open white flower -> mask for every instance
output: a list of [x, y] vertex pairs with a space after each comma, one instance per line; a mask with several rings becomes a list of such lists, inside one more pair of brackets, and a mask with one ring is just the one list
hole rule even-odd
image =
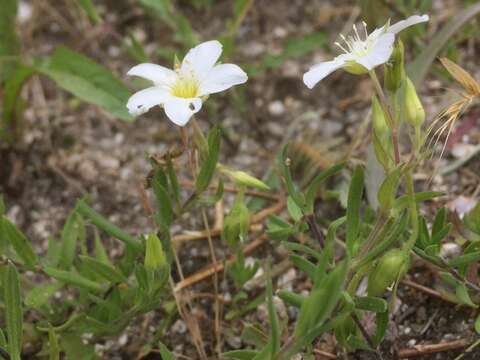
[[360, 35], [354, 24], [354, 35], [347, 37], [340, 35], [345, 45], [339, 43], [335, 43], [344, 53], [336, 57], [331, 61], [323, 62], [313, 66], [309, 71], [304, 74], [303, 80], [307, 87], [312, 88], [320, 81], [334, 71], [341, 68], [349, 72], [356, 74], [363, 74], [388, 61], [393, 51], [393, 45], [396, 34], [406, 28], [416, 24], [428, 21], [429, 15], [415, 15], [390, 26], [389, 22], [382, 27], [376, 29], [369, 35], [363, 22], [363, 30], [364, 34]]
[[131, 68], [127, 74], [141, 77], [153, 81], [153, 86], [140, 91], [131, 96], [128, 101], [127, 106], [130, 113], [135, 116], [145, 113], [155, 105], [163, 106], [166, 114], [171, 121], [180, 126], [184, 126], [189, 120], [193, 114], [197, 113], [202, 107], [202, 102], [208, 95], [225, 90], [235, 85], [245, 83], [248, 78], [245, 72], [235, 64], [216, 64], [222, 52], [222, 46], [220, 42], [214, 40], [202, 43], [189, 50], [178, 69], [172, 70], [159, 65], [147, 63], [140, 64]]

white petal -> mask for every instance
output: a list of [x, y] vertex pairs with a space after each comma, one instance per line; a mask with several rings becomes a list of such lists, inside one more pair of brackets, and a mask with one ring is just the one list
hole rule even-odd
[[151, 108], [156, 105], [162, 105], [169, 96], [168, 92], [164, 89], [159, 87], [154, 86], [137, 92], [130, 97], [127, 103], [127, 107], [129, 111], [133, 116], [137, 116], [142, 114], [146, 112]]
[[202, 102], [200, 98], [183, 98], [171, 97], [164, 105], [165, 113], [173, 123], [180, 126], [184, 126], [188, 122], [192, 115], [196, 113], [200, 110], [202, 106]]
[[355, 59], [356, 62], [364, 67], [369, 71], [379, 65], [386, 63], [389, 59], [392, 53], [393, 49], [393, 44], [396, 36], [392, 33], [386, 33], [379, 36], [372, 48], [368, 53], [368, 54], [360, 58]]
[[213, 40], [202, 43], [191, 49], [190, 49], [183, 60], [180, 72], [183, 73], [193, 72], [199, 81], [203, 80], [206, 75], [213, 67], [221, 55], [222, 49], [221, 43], [216, 40]]
[[149, 80], [153, 82], [157, 85], [169, 85], [173, 83], [176, 79], [177, 75], [174, 71], [162, 66], [154, 64], [148, 63], [144, 63], [135, 66], [128, 71], [127, 75], [138, 76]]
[[346, 61], [340, 56], [331, 61], [323, 62], [313, 66], [309, 71], [305, 73], [303, 77], [303, 81], [308, 88], [312, 89], [317, 83], [330, 74], [336, 70], [344, 66]]
[[241, 84], [245, 83], [248, 79], [247, 74], [238, 66], [234, 64], [221, 64], [213, 67], [204, 80], [200, 84], [199, 95], [197, 96], [202, 96], [219, 92], [223, 91], [235, 85]]
[[426, 22], [430, 19], [428, 15], [413, 15], [406, 19], [398, 22], [396, 24], [392, 25], [388, 28], [387, 32], [391, 33], [396, 34], [406, 28], [416, 24]]

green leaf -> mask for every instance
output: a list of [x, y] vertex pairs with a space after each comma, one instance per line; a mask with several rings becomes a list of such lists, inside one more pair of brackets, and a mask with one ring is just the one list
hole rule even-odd
[[477, 3], [459, 12], [449, 20], [447, 24], [443, 25], [440, 31], [429, 41], [429, 45], [425, 47], [421, 53], [417, 57], [414, 62], [410, 64], [407, 69], [408, 74], [414, 83], [415, 86], [422, 84], [424, 79], [427, 74], [430, 67], [440, 51], [448, 41], [460, 28], [477, 15], [480, 11], [480, 3]]
[[80, 216], [74, 208], [69, 215], [62, 230], [61, 237], [62, 247], [60, 260], [59, 267], [67, 270], [71, 268], [76, 253], [77, 241], [79, 236], [80, 228], [79, 230], [80, 223], [78, 219]]
[[[402, 213], [398, 218], [394, 226], [391, 231], [387, 233], [384, 239], [382, 240], [360, 260], [354, 262], [352, 266], [354, 269], [358, 269], [376, 258], [381, 254], [392, 246], [396, 242], [401, 240], [402, 234], [406, 229], [408, 222], [408, 217], [406, 213]], [[385, 229], [388, 232], [388, 222]], [[380, 236], [379, 239], [383, 239]]]
[[387, 310], [386, 312], [380, 313], [376, 313], [376, 329], [375, 333], [372, 337], [372, 341], [373, 341], [375, 345], [379, 345], [385, 335], [388, 326], [389, 314]]
[[162, 359], [163, 360], [176, 360], [176, 358], [168, 349], [163, 343], [160, 343], [160, 352]]
[[171, 202], [170, 197], [167, 190], [166, 183], [166, 177], [161, 168], [157, 168], [154, 175], [152, 182], [152, 186], [156, 199], [158, 208], [158, 212], [157, 221], [162, 231], [167, 231], [171, 224], [173, 220], [173, 211]]
[[318, 327], [322, 327], [326, 319], [334, 309], [341, 295], [341, 292], [347, 273], [349, 261], [345, 259], [327, 276], [322, 286], [311, 291], [310, 295], [306, 298], [302, 305], [295, 328], [295, 334], [298, 338], [307, 337], [309, 333]]
[[1, 195], [0, 193], [0, 216], [1, 218], [4, 214], [5, 216], [6, 208], [5, 203], [3, 197], [2, 193]]
[[57, 282], [45, 284], [35, 286], [26, 296], [25, 301], [25, 305], [30, 308], [39, 309], [48, 302], [49, 298], [54, 295], [55, 292], [62, 288], [63, 284]]
[[55, 51], [52, 57], [41, 63], [37, 66], [37, 70], [54, 80], [58, 85], [80, 99], [97, 105], [123, 120], [130, 121], [134, 119], [128, 112], [126, 106], [130, 93], [126, 86], [119, 80], [107, 69], [81, 54], [78, 53], [64, 47], [59, 47]]
[[432, 227], [432, 235], [436, 234], [437, 233], [443, 229], [446, 223], [447, 215], [447, 213], [446, 208], [440, 208], [437, 213], [434, 220]]
[[102, 262], [103, 263], [108, 265], [112, 265], [106, 250], [99, 235], [97, 230], [95, 228], [95, 256], [97, 260]]
[[279, 297], [281, 299], [286, 303], [289, 305], [296, 306], [294, 307], [300, 308], [305, 300], [305, 296], [298, 294], [292, 292], [287, 290], [279, 290], [277, 294]]
[[143, 250], [143, 245], [139, 241], [128, 234], [113, 224], [86, 204], [85, 200], [78, 200], [76, 207], [77, 211], [83, 216], [91, 221], [94, 225], [103, 230], [113, 237], [125, 243], [138, 252]]
[[272, 360], [277, 352], [280, 348], [280, 341], [281, 331], [277, 314], [274, 306], [273, 299], [273, 290], [272, 285], [271, 274], [269, 274], [267, 281], [267, 303], [268, 313], [270, 328], [270, 336]]
[[3, 348], [7, 348], [7, 341], [4, 333], [2, 329], [0, 327], [0, 347]]
[[99, 358], [95, 355], [94, 344], [85, 344], [82, 339], [78, 334], [73, 332], [63, 333], [61, 339], [61, 346], [65, 353], [65, 358], [71, 360], [95, 360]]
[[380, 211], [387, 212], [392, 208], [396, 195], [397, 190], [401, 176], [402, 166], [399, 166], [386, 176], [385, 180], [382, 183], [379, 189], [378, 194], [378, 200], [380, 208]]
[[99, 276], [109, 281], [114, 284], [127, 281], [124, 275], [111, 266], [94, 258], [87, 256], [82, 256], [81, 254], [80, 258], [85, 265]]
[[102, 20], [97, 11], [92, 1], [93, 0], [77, 0], [77, 1], [79, 5], [86, 13], [92, 22], [97, 25], [101, 23], [103, 21]]
[[344, 168], [346, 163], [342, 162], [333, 166], [317, 175], [311, 182], [307, 189], [306, 194], [306, 201], [305, 212], [312, 213], [314, 209], [314, 203], [319, 187], [325, 180], [334, 175], [340, 171]]
[[226, 352], [222, 354], [222, 357], [233, 359], [242, 360], [252, 360], [258, 353], [257, 351], [251, 350], [235, 350], [227, 352]]
[[475, 262], [480, 261], [480, 251], [476, 251], [471, 253], [458, 256], [452, 259], [448, 262], [449, 266], [453, 267], [457, 267]]
[[305, 207], [305, 199], [302, 193], [296, 190], [291, 174], [290, 167], [289, 165], [290, 161], [287, 155], [288, 150], [288, 146], [285, 146], [282, 152], [281, 162], [282, 174], [284, 178], [287, 191], [289, 195], [294, 201], [299, 208], [302, 209]]
[[311, 262], [304, 258], [300, 256], [295, 254], [291, 254], [290, 256], [289, 254], [289, 260], [296, 266], [301, 270], [304, 272], [313, 280], [315, 279], [317, 270], [316, 266]]
[[8, 263], [3, 273], [3, 297], [5, 309], [5, 320], [8, 339], [8, 348], [10, 356], [12, 360], [20, 360], [21, 356], [23, 325], [23, 313], [21, 296], [20, 291], [20, 284], [17, 271], [15, 267], [12, 263]]
[[456, 290], [455, 292], [457, 297], [462, 303], [471, 307], [477, 308], [478, 306], [472, 302], [467, 287], [463, 284], [461, 283], [456, 286]]
[[5, 79], [9, 78], [14, 68], [20, 52], [20, 42], [17, 34], [15, 21], [17, 13], [17, 0], [2, 0], [1, 4], [0, 19], [0, 85]]
[[356, 253], [358, 245], [357, 238], [359, 233], [360, 217], [360, 208], [363, 192], [364, 172], [362, 166], [357, 166], [354, 171], [351, 182], [348, 195], [346, 218], [346, 244], [348, 253], [352, 255]]
[[220, 129], [217, 125], [209, 132], [208, 137], [208, 155], [201, 167], [200, 171], [197, 178], [195, 187], [197, 193], [201, 193], [206, 190], [214, 174], [217, 164], [219, 155], [220, 143], [220, 137], [221, 133]]
[[387, 303], [384, 299], [376, 297], [370, 297], [366, 296], [368, 297], [355, 297], [354, 300], [355, 306], [357, 309], [375, 312], [380, 313], [386, 312], [388, 308], [388, 304]]
[[291, 196], [288, 196], [287, 201], [287, 209], [290, 215], [295, 222], [296, 222], [300, 221], [303, 217], [303, 215], [302, 211], [295, 202]]
[[44, 269], [45, 273], [54, 278], [67, 284], [73, 285], [73, 286], [86, 289], [95, 292], [100, 292], [103, 290], [102, 286], [98, 283], [84, 277], [74, 272], [61, 270], [50, 267], [45, 267]]
[[[2, 120], [5, 126], [8, 124], [13, 124], [19, 116], [17, 112], [19, 108], [18, 104], [20, 103], [22, 99], [20, 93], [23, 86], [30, 77], [35, 74], [35, 69], [33, 68], [19, 63], [10, 75], [5, 83], [3, 94], [3, 109]], [[0, 70], [2, 67], [1, 62], [2, 62], [0, 54]], [[1, 81], [1, 73], [0, 75], [0, 83]]]
[[38, 262], [38, 258], [34, 252], [30, 242], [22, 232], [12, 223], [5, 217], [0, 220], [2, 223], [2, 230], [17, 254], [28, 267], [33, 268], [36, 264]]
[[480, 313], [476, 318], [474, 325], [475, 331], [478, 333], [476, 334], [480, 334]]
[[49, 335], [49, 360], [60, 360], [60, 351], [57, 337], [55, 332], [52, 326], [50, 325], [48, 333]]
[[180, 204], [180, 188], [178, 180], [173, 163], [170, 156], [168, 154], [167, 156], [167, 172], [171, 187], [174, 200], [177, 206], [181, 205]]
[[[426, 201], [431, 200], [438, 197], [445, 196], [444, 192], [427, 191], [425, 192], [421, 192], [415, 193], [415, 199], [417, 203]], [[407, 195], [402, 195], [395, 200], [394, 207], [396, 211], [401, 211], [407, 207], [409, 203], [409, 199]]]

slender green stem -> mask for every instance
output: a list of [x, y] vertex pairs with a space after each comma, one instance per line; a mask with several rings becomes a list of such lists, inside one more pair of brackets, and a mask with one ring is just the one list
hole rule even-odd
[[408, 168], [405, 173], [405, 186], [409, 200], [409, 209], [408, 209], [410, 217], [411, 227], [412, 231], [408, 240], [404, 245], [404, 249], [408, 251], [412, 250], [418, 237], [419, 230], [418, 219], [418, 214], [417, 203], [415, 199], [414, 184], [413, 179], [412, 172], [411, 168]]
[[394, 158], [396, 166], [400, 163], [400, 154], [398, 138], [398, 129], [397, 122], [395, 118], [392, 110], [390, 107], [384, 92], [381, 86], [377, 76], [375, 70], [371, 70], [369, 73], [377, 93], [384, 112], [387, 120], [387, 123], [391, 130], [391, 137], [394, 150]]

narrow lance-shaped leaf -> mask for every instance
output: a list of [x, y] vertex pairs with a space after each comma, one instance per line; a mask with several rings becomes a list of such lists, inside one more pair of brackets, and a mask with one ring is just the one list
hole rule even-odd
[[158, 211], [158, 215], [157, 220], [158, 224], [163, 231], [168, 230], [173, 220], [173, 211], [171, 202], [166, 185], [166, 177], [161, 168], [157, 168], [154, 175], [152, 183], [152, 187], [157, 201]]
[[125, 276], [118, 271], [113, 267], [105, 263], [93, 258], [86, 256], [80, 256], [80, 259], [87, 265], [89, 269], [96, 273], [99, 276], [109, 281], [114, 284], [126, 281]]
[[200, 193], [206, 190], [214, 174], [217, 164], [219, 155], [220, 143], [220, 128], [217, 126], [210, 131], [208, 135], [208, 155], [201, 168], [196, 181], [196, 192]]
[[270, 333], [270, 338], [272, 349], [271, 355], [274, 360], [274, 356], [278, 351], [280, 347], [280, 327], [279, 322], [273, 301], [273, 293], [271, 277], [270, 275], [267, 280], [267, 304], [269, 321], [271, 330]]
[[314, 203], [320, 184], [330, 177], [334, 175], [340, 171], [345, 167], [345, 163], [343, 162], [333, 166], [317, 175], [312, 181], [309, 186], [306, 193], [306, 212], [311, 213], [313, 212]]
[[102, 21], [92, 1], [93, 0], [77, 0], [77, 1], [79, 5], [86, 13], [92, 22], [97, 25], [101, 23]]
[[17, 0], [2, 0], [1, 4], [0, 19], [0, 84], [7, 78], [9, 77], [15, 66], [15, 62], [17, 61], [17, 57], [20, 51], [20, 44], [16, 30], [15, 24], [15, 20], [17, 13]]
[[49, 267], [44, 268], [45, 273], [54, 278], [67, 284], [82, 288], [96, 292], [101, 292], [103, 288], [100, 284], [84, 277], [74, 272], [61, 270]]
[[10, 356], [12, 360], [20, 360], [22, 344], [23, 311], [20, 290], [20, 285], [17, 271], [15, 267], [12, 263], [9, 263], [3, 273], [3, 293], [5, 309], [5, 319], [8, 338], [8, 348]]
[[160, 352], [162, 359], [163, 360], [176, 360], [176, 358], [168, 349], [163, 343], [160, 343]]
[[287, 156], [288, 148], [289, 147], [285, 146], [282, 152], [281, 162], [281, 166], [286, 188], [289, 195], [300, 209], [303, 209], [305, 205], [305, 199], [302, 193], [296, 190], [293, 181], [290, 170], [289, 162], [291, 162]]
[[5, 217], [2, 218], [0, 220], [2, 224], [2, 230], [17, 254], [27, 266], [33, 268], [36, 264], [38, 262], [38, 258], [34, 252], [30, 242], [24, 234], [12, 223]]
[[86, 204], [85, 200], [80, 200], [76, 206], [77, 211], [83, 216], [91, 221], [95, 225], [106, 232], [110, 235], [119, 240], [129, 245], [133, 249], [138, 252], [142, 250], [143, 246], [138, 240], [126, 233], [94, 210]]
[[80, 215], [76, 212], [75, 208], [69, 215], [66, 221], [61, 234], [62, 247], [60, 260], [59, 264], [61, 268], [66, 269], [70, 269], [74, 259], [76, 251], [78, 236], [79, 238], [79, 224], [78, 218]]
[[378, 194], [378, 200], [380, 208], [380, 211], [387, 212], [392, 208], [396, 195], [397, 190], [401, 176], [402, 167], [400, 166], [393, 170], [390, 174], [388, 174], [382, 183], [379, 189]]
[[129, 121], [133, 121], [134, 118], [129, 114], [125, 105], [130, 96], [130, 92], [123, 83], [119, 80], [107, 69], [81, 54], [64, 47], [61, 47], [56, 49], [51, 58], [48, 58], [37, 66], [37, 70], [54, 80], [58, 85], [84, 101], [95, 104], [101, 107], [123, 120]]
[[357, 246], [357, 238], [359, 233], [360, 217], [360, 206], [363, 193], [364, 172], [362, 166], [357, 166], [354, 171], [349, 189], [347, 206], [346, 219], [346, 239], [347, 251], [351, 256], [355, 254]]
[[[20, 92], [23, 86], [30, 77], [35, 74], [35, 69], [29, 66], [21, 64], [17, 64], [14, 71], [9, 76], [5, 84], [3, 94], [3, 109], [2, 120], [5, 125], [13, 123], [18, 116], [17, 111], [19, 108], [18, 104], [21, 100]], [[0, 58], [0, 69], [1, 67], [1, 56]]]

